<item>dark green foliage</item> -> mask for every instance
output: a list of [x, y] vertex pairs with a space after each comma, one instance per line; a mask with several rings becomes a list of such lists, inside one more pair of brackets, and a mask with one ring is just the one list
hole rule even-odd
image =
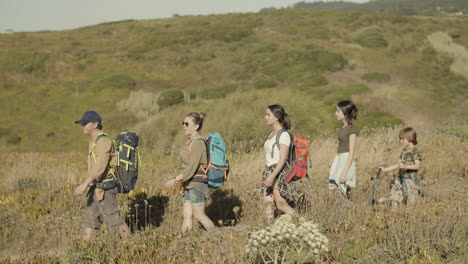
[[7, 136], [11, 133], [11, 129], [2, 127], [0, 127], [0, 138], [5, 137], [3, 136]]
[[7, 143], [15, 145], [20, 143], [22, 139], [19, 135], [13, 134], [9, 136], [8, 135], [7, 142]]
[[384, 36], [382, 27], [376, 26], [367, 26], [369, 27], [362, 28], [352, 34], [351, 36], [353, 40], [354, 41], [365, 47], [372, 48], [386, 47], [388, 44]]
[[28, 50], [12, 49], [6, 55], [4, 60], [2, 62], [4, 70], [5, 69], [8, 71], [15, 71], [21, 73], [25, 73], [30, 74], [34, 72], [43, 72], [46, 61], [49, 59], [49, 55], [45, 53], [37, 51]]
[[270, 79], [259, 79], [254, 82], [254, 86], [256, 89], [271, 88], [275, 87], [277, 84], [278, 83], [274, 80]]
[[248, 37], [252, 35], [255, 27], [260, 26], [263, 22], [259, 19], [252, 17], [244, 17], [233, 15], [223, 17], [223, 19], [213, 19], [199, 18], [194, 23], [188, 24], [182, 26], [174, 27], [170, 25], [164, 28], [163, 27], [153, 28], [149, 33], [145, 35], [144, 40], [130, 49], [128, 56], [133, 59], [142, 59], [144, 54], [152, 50], [177, 45], [192, 45], [204, 41], [236, 42]]
[[128, 74], [124, 73], [116, 73], [114, 74], [110, 74], [103, 77], [94, 82], [92, 89], [95, 93], [107, 88], [112, 89], [129, 89], [133, 88], [136, 84], [135, 80]]
[[328, 80], [322, 75], [317, 73], [311, 73], [305, 80], [298, 83], [297, 84], [297, 88], [301, 89], [302, 90], [307, 90], [312, 87], [323, 86], [328, 84]]
[[272, 54], [268, 56], [262, 56], [253, 61], [251, 58], [246, 66], [247, 71], [255, 70], [259, 69], [265, 74], [280, 81], [298, 81], [307, 80], [312, 75], [316, 75], [317, 72], [336, 71], [342, 70], [348, 63], [346, 59], [341, 54], [332, 53], [322, 49], [314, 48], [308, 48], [310, 49], [298, 50], [293, 50], [278, 52]]
[[201, 97], [207, 99], [212, 99], [223, 98], [230, 93], [234, 92], [237, 89], [238, 85], [236, 84], [227, 84], [214, 88], [208, 89], [203, 91], [198, 95]]
[[413, 52], [417, 50], [417, 45], [413, 40], [409, 39], [403, 39], [400, 45], [400, 51], [405, 52]]
[[32, 188], [31, 189], [39, 187], [41, 183], [40, 183], [39, 179], [32, 177], [24, 177], [26, 178], [22, 178], [17, 181], [16, 190], [20, 191], [24, 191], [26, 189]]
[[351, 99], [353, 95], [369, 92], [369, 88], [362, 84], [350, 84], [352, 85], [340, 86], [335, 85], [329, 86], [313, 87], [308, 90], [307, 91], [314, 95], [316, 98], [325, 102], [328, 104], [335, 104], [343, 100], [347, 100]]
[[184, 93], [180, 90], [169, 90], [162, 92], [161, 95], [160, 95], [157, 102], [160, 108], [163, 109], [180, 103], [184, 102]]
[[367, 73], [362, 75], [361, 78], [364, 80], [372, 82], [379, 82], [381, 83], [390, 81], [390, 75], [386, 73], [372, 72], [371, 73]]
[[403, 121], [386, 112], [375, 111], [371, 111], [367, 110], [368, 111], [360, 111], [358, 117], [358, 123], [370, 128], [375, 128], [385, 126], [390, 126], [403, 125]]
[[335, 1], [327, 2], [321, 1], [308, 3], [304, 2], [300, 2], [294, 5], [293, 8], [311, 9], [320, 10], [337, 10], [344, 11], [367, 12], [388, 13], [402, 15], [438, 15], [443, 14], [443, 12], [453, 13], [461, 11], [468, 11], [468, 2], [465, 0], [376, 0], [374, 1], [369, 1], [361, 4], [342, 1]]
[[460, 38], [461, 36], [461, 34], [459, 30], [450, 30], [449, 33], [450, 36], [455, 39], [456, 38]]
[[180, 56], [182, 57], [177, 57], [176, 61], [176, 65], [177, 65], [183, 68], [184, 67], [189, 64], [190, 60], [187, 56]]

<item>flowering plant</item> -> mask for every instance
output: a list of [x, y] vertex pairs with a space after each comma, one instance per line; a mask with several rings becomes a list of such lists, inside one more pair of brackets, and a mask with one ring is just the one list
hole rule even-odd
[[256, 257], [260, 256], [264, 263], [284, 263], [284, 261], [299, 262], [314, 260], [318, 259], [322, 255], [328, 252], [328, 239], [317, 230], [317, 225], [311, 221], [307, 221], [302, 216], [299, 220], [299, 225], [293, 224], [291, 215], [285, 214], [275, 221], [275, 223], [269, 227], [253, 232], [246, 247], [246, 253]]

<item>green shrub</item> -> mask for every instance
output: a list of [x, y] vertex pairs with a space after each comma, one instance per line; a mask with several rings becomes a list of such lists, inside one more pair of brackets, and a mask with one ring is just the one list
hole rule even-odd
[[351, 36], [353, 40], [354, 41], [365, 47], [372, 48], [387, 47], [388, 43], [384, 36], [382, 27], [377, 26], [371, 26], [363, 28], [362, 28], [353, 33], [352, 34]]
[[238, 85], [236, 84], [226, 84], [218, 87], [205, 90], [200, 94], [200, 97], [207, 99], [212, 99], [223, 98], [227, 95], [233, 92], [237, 89]]
[[177, 45], [192, 45], [204, 41], [214, 40], [224, 42], [236, 42], [253, 35], [253, 29], [263, 23], [260, 19], [253, 17], [233, 15], [223, 17], [223, 19], [212, 19], [208, 21], [203, 20], [206, 18], [199, 18], [201, 21], [191, 20], [191, 23], [180, 26], [174, 26], [153, 28], [150, 32], [145, 35], [143, 42], [139, 42], [135, 46], [129, 47], [129, 52], [127, 56], [132, 59], [141, 60], [144, 56], [144, 54], [152, 50]]
[[455, 39], [456, 38], [460, 38], [461, 36], [461, 34], [459, 30], [450, 30], [449, 33], [450, 36]]
[[307, 91], [313, 94], [316, 98], [321, 100], [328, 104], [334, 104], [340, 101], [345, 100], [349, 100], [354, 95], [368, 92], [369, 88], [362, 84], [353, 84], [349, 85], [341, 86], [334, 85], [330, 86], [312, 87]]
[[271, 53], [277, 51], [277, 44], [273, 43], [260, 43], [255, 49], [255, 53]]
[[189, 64], [190, 60], [187, 56], [179, 56], [181, 57], [177, 57], [176, 61], [176, 65], [183, 68]]
[[372, 72], [370, 73], [362, 74], [361, 79], [371, 82], [377, 82], [382, 83], [390, 81], [390, 75], [386, 73]]
[[14, 135], [10, 135], [7, 139], [7, 143], [15, 145], [20, 143], [22, 139], [19, 135], [12, 134]]
[[2, 137], [10, 135], [11, 131], [9, 128], [6, 128], [0, 127], [0, 138], [2, 138]]
[[36, 188], [40, 186], [40, 182], [39, 179], [31, 177], [24, 177], [26, 178], [22, 178], [17, 181], [16, 188], [17, 191], [23, 191], [23, 190], [31, 188], [31, 189]]
[[385, 126], [392, 126], [403, 125], [403, 121], [400, 119], [390, 114], [391, 113], [376, 111], [372, 111], [366, 110], [368, 111], [360, 111], [360, 113], [358, 117], [358, 124], [360, 127], [364, 127], [375, 128]]
[[124, 73], [114, 73], [116, 74], [111, 74], [103, 77], [94, 82], [92, 86], [93, 91], [97, 93], [103, 89], [107, 88], [114, 89], [129, 89], [133, 88], [136, 84], [135, 80], [128, 74]]
[[297, 83], [297, 86], [295, 86], [301, 90], [307, 90], [312, 87], [323, 86], [328, 84], [328, 80], [322, 75], [317, 73], [315, 74], [310, 74], [304, 81]]
[[332, 72], [341, 70], [349, 63], [341, 54], [332, 53], [322, 49], [314, 48], [313, 49], [285, 51], [272, 54], [272, 55], [260, 58], [260, 65], [256, 66], [256, 61], [252, 59], [246, 67], [254, 69], [259, 66], [263, 72], [271, 77], [281, 81], [289, 80], [300, 81], [307, 79], [311, 74], [315, 74], [318, 72], [332, 71]]
[[256, 89], [271, 88], [277, 86], [277, 82], [275, 80], [269, 79], [260, 79], [255, 81], [254, 86]]
[[28, 50], [12, 50], [7, 53], [2, 62], [4, 68], [8, 71], [14, 71], [22, 73], [27, 73], [29, 74], [35, 72], [40, 72], [44, 71], [45, 63], [49, 59], [49, 55], [45, 53], [41, 52], [34, 51]]
[[180, 90], [169, 90], [162, 92], [159, 97], [157, 102], [160, 108], [163, 109], [180, 103], [184, 102], [184, 93]]
[[252, 71], [242, 70], [235, 70], [237, 71], [233, 71], [230, 76], [233, 80], [239, 81], [243, 81], [248, 80], [252, 77], [253, 74]]
[[413, 40], [409, 39], [403, 39], [400, 45], [400, 49], [405, 52], [412, 52], [417, 50], [417, 45]]

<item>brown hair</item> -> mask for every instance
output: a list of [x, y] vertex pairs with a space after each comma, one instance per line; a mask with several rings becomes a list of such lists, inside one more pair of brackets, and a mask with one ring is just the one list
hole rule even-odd
[[411, 127], [407, 127], [403, 129], [399, 132], [399, 138], [402, 139], [407, 139], [407, 140], [415, 145], [416, 145], [418, 144], [417, 139], [417, 134], [415, 130]]
[[278, 121], [282, 126], [284, 129], [289, 130], [291, 127], [291, 122], [289, 117], [285, 110], [281, 105], [277, 104], [273, 104], [273, 105], [268, 106], [268, 108], [278, 120]]
[[198, 113], [199, 112], [191, 112], [186, 115], [186, 116], [190, 117], [194, 123], [195, 124], [199, 126], [197, 130], [198, 131], [200, 131], [202, 129], [204, 120], [205, 120], [206, 116], [206, 114], [202, 112]]
[[356, 106], [352, 101], [348, 100], [344, 100], [337, 103], [338, 108], [342, 111], [345, 117], [346, 122], [350, 125], [352, 124], [352, 120], [353, 120], [357, 119], [358, 111], [357, 107]]

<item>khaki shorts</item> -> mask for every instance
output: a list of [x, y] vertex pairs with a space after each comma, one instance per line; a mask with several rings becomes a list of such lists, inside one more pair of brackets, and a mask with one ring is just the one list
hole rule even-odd
[[406, 183], [408, 187], [409, 196], [408, 200], [407, 194], [402, 184], [399, 179], [397, 179], [392, 183], [391, 188], [391, 193], [390, 200], [401, 203], [405, 201], [407, 202], [405, 203], [415, 203], [419, 195], [419, 187], [415, 184], [413, 180], [409, 179], [406, 178]]
[[98, 202], [93, 186], [88, 195], [84, 224], [85, 228], [99, 229], [101, 224], [101, 220], [105, 220], [108, 227], [112, 229], [124, 224], [124, 221], [120, 217], [118, 210], [118, 202], [116, 196], [118, 192], [117, 188], [106, 190], [104, 194], [104, 199]]

